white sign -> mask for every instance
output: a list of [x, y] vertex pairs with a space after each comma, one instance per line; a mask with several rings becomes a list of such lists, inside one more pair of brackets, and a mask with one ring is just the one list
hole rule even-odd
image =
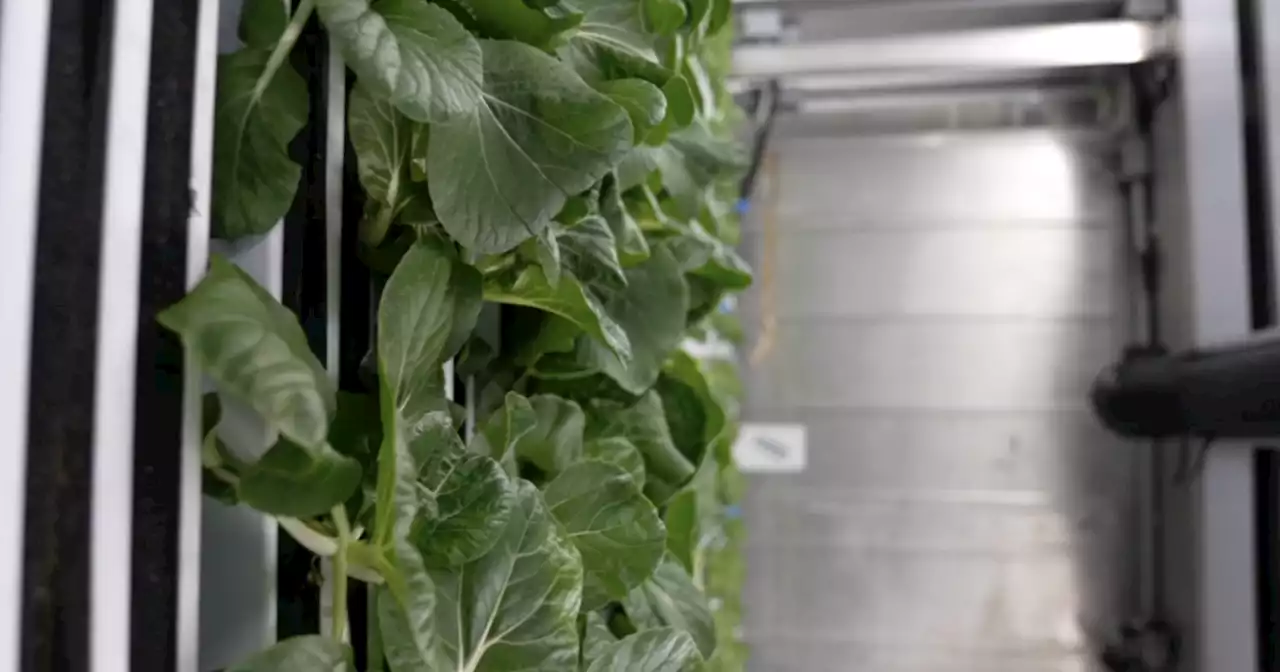
[[743, 423], [733, 449], [733, 455], [739, 469], [746, 473], [798, 473], [805, 469], [807, 462], [807, 433], [805, 425], [792, 423]]

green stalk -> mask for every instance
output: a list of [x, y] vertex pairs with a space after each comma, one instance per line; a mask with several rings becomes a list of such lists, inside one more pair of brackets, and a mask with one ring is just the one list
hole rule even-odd
[[347, 620], [347, 549], [351, 541], [351, 531], [344, 506], [340, 504], [332, 509], [331, 514], [338, 532], [338, 547], [337, 552], [333, 557], [333, 587], [331, 620], [332, 624], [332, 638], [341, 643], [345, 641], [345, 631]]
[[254, 92], [254, 101], [259, 100], [276, 73], [284, 63], [298, 39], [315, 7], [315, 0], [301, 0], [289, 22], [272, 52], [264, 69], [257, 81]]

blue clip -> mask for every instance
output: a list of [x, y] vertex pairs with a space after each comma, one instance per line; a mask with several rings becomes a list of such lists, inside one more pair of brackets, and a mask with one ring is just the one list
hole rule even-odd
[[742, 198], [737, 201], [736, 210], [737, 214], [741, 215], [745, 215], [749, 211], [750, 207], [750, 200], [746, 198]]
[[727, 518], [736, 520], [742, 518], [742, 510], [740, 505], [734, 504], [724, 507], [724, 513]]

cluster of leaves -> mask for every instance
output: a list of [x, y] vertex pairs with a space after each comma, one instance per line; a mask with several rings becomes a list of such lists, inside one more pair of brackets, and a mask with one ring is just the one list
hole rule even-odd
[[[287, 58], [313, 12], [357, 78], [347, 102], [348, 130], [366, 199], [360, 248], [380, 294], [365, 386], [340, 392], [310, 349], [296, 318], [235, 265], [215, 256], [205, 280], [160, 318], [180, 339], [218, 390], [206, 405], [206, 493], [268, 513], [307, 548], [334, 561], [334, 635], [291, 638], [232, 669], [239, 671], [352, 669], [344, 631], [347, 577], [369, 582], [376, 597], [367, 670], [497, 672], [506, 670], [661, 671], [741, 669], [732, 614], [708, 606], [705, 569], [727, 547], [724, 508], [738, 490], [728, 452], [736, 427], [732, 400], [713, 369], [679, 349], [683, 339], [724, 325], [716, 310], [725, 295], [746, 288], [752, 275], [732, 248], [738, 230], [731, 206], [743, 159], [732, 136], [736, 113], [722, 86], [730, 0], [300, 0], [245, 0], [239, 32], [243, 47], [219, 61], [213, 216], [215, 236], [231, 240], [267, 233], [289, 209], [301, 174], [286, 149], [309, 115], [306, 85]], [[446, 396], [443, 365], [452, 359], [478, 392], [466, 441], [461, 409]], [[248, 447], [219, 416], [233, 407], [262, 421], [268, 441]], [[502, 306], [500, 334], [476, 329], [481, 314]]]

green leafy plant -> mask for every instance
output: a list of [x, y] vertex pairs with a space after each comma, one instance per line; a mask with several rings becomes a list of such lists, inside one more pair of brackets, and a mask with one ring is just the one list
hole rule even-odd
[[[727, 0], [303, 0], [290, 12], [281, 0], [245, 0], [238, 30], [243, 46], [219, 61], [212, 223], [216, 237], [233, 240], [270, 231], [293, 203], [301, 173], [287, 149], [308, 118], [308, 86], [287, 58], [313, 13], [356, 76], [346, 119], [367, 203], [358, 238], [379, 293], [370, 388], [336, 390], [293, 315], [230, 261], [214, 256], [207, 276], [185, 299], [160, 314], [217, 389], [206, 400], [205, 481], [208, 494], [270, 514], [306, 548], [333, 562], [332, 635], [291, 638], [235, 666], [234, 670], [668, 671], [741, 669], [734, 614], [718, 607], [737, 590], [733, 581], [709, 582], [708, 568], [728, 565], [741, 535], [724, 513], [739, 489], [728, 450], [736, 424], [733, 399], [718, 365], [690, 358], [680, 344], [733, 323], [717, 309], [721, 298], [750, 284], [750, 271], [733, 250], [738, 225], [729, 206], [744, 160], [732, 137], [738, 118], [724, 88]], [[372, 588], [368, 660], [355, 661], [347, 642], [347, 583], [353, 578]], [[475, 428], [464, 442], [457, 407], [445, 394], [444, 364], [453, 359], [475, 387]], [[267, 430], [261, 446], [229, 435], [220, 406], [248, 409]], [[485, 309], [501, 311], [501, 343], [487, 342], [475, 329]]]

